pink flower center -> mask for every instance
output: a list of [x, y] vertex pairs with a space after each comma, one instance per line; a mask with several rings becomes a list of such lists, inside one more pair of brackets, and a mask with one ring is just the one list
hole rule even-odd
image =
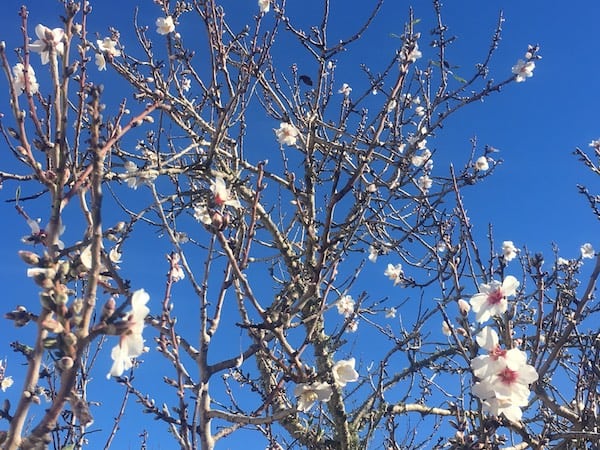
[[518, 380], [518, 372], [510, 369], [507, 367], [501, 371], [498, 375], [501, 382], [505, 384], [510, 385], [514, 383]]
[[488, 294], [487, 301], [490, 305], [495, 305], [500, 303], [504, 297], [504, 295], [501, 288], [499, 288], [494, 291]]

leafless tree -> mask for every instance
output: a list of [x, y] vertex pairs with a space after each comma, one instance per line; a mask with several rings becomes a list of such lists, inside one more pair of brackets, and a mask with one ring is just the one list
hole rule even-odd
[[[408, 9], [404, 29], [380, 67], [355, 67], [365, 89], [354, 89], [338, 77], [336, 64], [370, 28], [384, 1], [378, 0], [362, 24], [340, 40], [330, 40], [330, 0], [325, 0], [313, 27], [305, 30], [286, 10], [286, 1], [259, 1], [249, 25], [239, 27], [227, 20], [233, 14], [214, 0], [141, 2], [132, 30], [111, 29], [108, 37], [94, 27], [91, 5], [65, 0], [60, 30], [37, 26], [34, 40], [26, 7], [20, 11], [24, 43], [14, 53], [1, 45], [0, 59], [7, 77], [12, 116], [3, 118], [0, 131], [5, 141], [0, 176], [4, 196], [32, 231], [25, 240], [37, 246], [20, 254], [41, 294], [6, 313], [6, 319], [23, 328], [24, 340], [11, 344], [27, 364], [26, 378], [15, 382], [19, 400], [0, 409], [2, 449], [83, 448], [92, 440], [105, 448], [117, 445], [126, 404], [132, 400], [183, 449], [212, 449], [224, 437], [250, 429], [266, 448], [349, 449], [485, 449], [597, 449], [600, 339], [594, 321], [599, 310], [593, 299], [600, 258], [586, 281], [581, 274], [584, 259], [545, 257], [505, 243], [477, 243], [462, 197], [464, 189], [475, 189], [498, 165], [494, 148], [473, 142], [469, 153], [452, 155], [450, 166], [432, 164], [445, 151], [433, 145], [448, 118], [467, 106], [529, 77], [538, 58], [538, 47], [524, 44], [525, 54], [503, 81], [494, 80], [489, 67], [499, 43], [503, 17], [499, 17], [487, 52], [469, 75], [455, 75], [447, 57], [454, 40], [443, 20], [440, 2], [433, 0], [435, 23], [423, 24]], [[129, 254], [167, 248], [165, 289], [146, 305], [148, 279], [124, 276]], [[89, 389], [100, 377], [96, 366], [114, 340], [111, 389], [126, 388], [114, 425]], [[487, 368], [495, 361], [494, 381], [530, 367], [537, 381], [520, 385], [530, 396], [482, 392], [486, 380], [474, 360]], [[105, 68], [113, 81], [127, 86], [127, 98], [116, 98], [118, 89], [95, 82], [97, 68]], [[282, 65], [281, 58], [295, 48], [305, 64]], [[481, 334], [493, 329], [498, 341], [488, 349]], [[154, 431], [144, 424], [139, 446], [145, 448]], [[593, 157], [578, 151], [588, 168], [598, 173]], [[47, 214], [41, 224], [28, 212], [35, 207]], [[177, 28], [194, 24], [195, 36], [181, 35]], [[582, 187], [596, 215], [598, 199]], [[0, 365], [0, 380], [8, 380], [10, 364]], [[153, 382], [138, 382], [137, 371], [147, 371]], [[185, 302], [192, 317], [176, 317]], [[149, 370], [146, 359], [153, 357], [161, 370]], [[61, 241], [63, 225], [75, 230]]]

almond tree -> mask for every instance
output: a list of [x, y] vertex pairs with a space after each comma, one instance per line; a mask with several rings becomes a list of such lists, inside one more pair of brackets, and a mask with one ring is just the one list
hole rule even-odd
[[[550, 262], [509, 242], [496, 243], [491, 232], [486, 252], [477, 243], [461, 195], [492, 175], [499, 162], [493, 147], [473, 143], [470, 153], [452, 155], [451, 165], [432, 163], [447, 150], [435, 145], [448, 118], [471, 104], [533, 76], [539, 48], [531, 45], [501, 81], [494, 80], [489, 67], [500, 40], [502, 15], [492, 33], [488, 51], [469, 74], [456, 75], [448, 60], [454, 38], [442, 18], [441, 4], [434, 0], [435, 23], [423, 24], [411, 9], [387, 59], [377, 68], [361, 66], [345, 81], [336, 65], [369, 30], [384, 1], [379, 0], [359, 28], [348, 30], [343, 40], [330, 40], [330, 0], [309, 30], [303, 29], [280, 1], [261, 0], [244, 27], [227, 21], [234, 13], [213, 0], [161, 1], [141, 2], [132, 29], [97, 29], [90, 3], [64, 1], [60, 27], [32, 26], [27, 8], [20, 9], [24, 42], [15, 53], [1, 45], [0, 57], [8, 82], [11, 116], [3, 118], [1, 130], [6, 146], [0, 174], [4, 194], [32, 231], [24, 240], [36, 246], [19, 253], [40, 293], [5, 314], [23, 333], [23, 339], [12, 344], [27, 364], [27, 374], [10, 388], [21, 392], [0, 411], [2, 449], [118, 447], [125, 408], [141, 410], [149, 420], [137, 430], [143, 449], [160, 427], [183, 449], [211, 449], [231, 434], [248, 433], [268, 448], [351, 449], [374, 448], [589, 448], [597, 439], [598, 332], [592, 324], [597, 307], [591, 302], [600, 267], [600, 258], [587, 282], [580, 281], [584, 258], [595, 256], [592, 246], [583, 246], [581, 259], [565, 260], [555, 254]], [[152, 291], [153, 279], [125, 277], [128, 259], [168, 245], [163, 271], [167, 273], [163, 292]], [[112, 388], [127, 387], [120, 412], [106, 411], [92, 386], [102, 381], [99, 359], [107, 359], [110, 346]], [[317, 68], [308, 76], [299, 64], [281, 66], [281, 53], [301, 47], [297, 57]], [[128, 87], [127, 97], [117, 98], [117, 89], [97, 83], [97, 69]], [[0, 366], [0, 379], [7, 388], [15, 354]], [[41, 208], [46, 215], [41, 223], [28, 211]], [[588, 167], [597, 171], [591, 157], [578, 150]], [[374, 283], [385, 283], [387, 294], [375, 294]], [[185, 307], [194, 311], [193, 318], [176, 315]], [[138, 382], [138, 372], [152, 377], [152, 383]], [[193, 37], [178, 30], [193, 23]], [[595, 212], [597, 198], [584, 191]]]

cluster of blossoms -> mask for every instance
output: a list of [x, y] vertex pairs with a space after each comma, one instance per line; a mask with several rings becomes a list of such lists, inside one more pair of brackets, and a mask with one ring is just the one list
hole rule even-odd
[[482, 400], [483, 410], [496, 416], [503, 414], [508, 419], [512, 421], [521, 421], [522, 413], [521, 407], [527, 406], [530, 394], [529, 385], [538, 379], [538, 375], [534, 367], [528, 364], [525, 352], [515, 348], [507, 350], [500, 347], [497, 333], [489, 327], [485, 327], [475, 338], [481, 348], [487, 351], [487, 355], [481, 355], [472, 360], [471, 365], [474, 376], [480, 380], [472, 387], [472, 392]]
[[28, 85], [30, 94], [36, 94], [39, 90], [39, 85], [35, 76], [35, 72], [33, 68], [29, 65], [26, 72], [23, 63], [17, 63], [13, 68], [13, 84], [19, 95], [26, 90], [26, 85]]
[[[479, 356], [472, 360], [471, 367], [473, 374], [478, 380], [473, 386], [472, 391], [482, 402], [483, 411], [498, 416], [503, 415], [511, 421], [521, 421], [522, 413], [521, 408], [527, 405], [530, 392], [528, 386], [539, 378], [533, 366], [527, 364], [527, 357], [525, 352], [515, 348], [507, 350], [500, 347], [497, 333], [487, 325], [476, 337], [479, 347], [487, 351], [486, 355]], [[515, 295], [520, 284], [514, 276], [508, 275], [501, 284], [497, 279], [480, 285], [479, 292], [472, 297], [470, 301], [472, 309], [476, 314], [476, 321], [482, 323], [507, 311], [508, 305], [507, 297]], [[503, 256], [508, 262], [516, 256], [517, 250], [511, 241], [504, 241], [503, 246]]]
[[[355, 302], [350, 295], [345, 295], [340, 297], [335, 304], [337, 308], [339, 314], [343, 316], [347, 319], [352, 317], [354, 315], [355, 307]], [[352, 333], [356, 332], [358, 328], [358, 318], [353, 318], [348, 324], [346, 330]]]
[[[294, 394], [298, 401], [297, 407], [298, 411], [305, 412], [311, 409], [316, 401], [328, 402], [333, 392], [332, 387], [328, 382], [315, 382], [298, 384], [294, 390]], [[351, 358], [347, 360], [341, 360], [335, 363], [332, 369], [332, 374], [335, 384], [340, 387], [344, 387], [348, 382], [356, 382], [359, 376], [355, 368], [355, 359]]]

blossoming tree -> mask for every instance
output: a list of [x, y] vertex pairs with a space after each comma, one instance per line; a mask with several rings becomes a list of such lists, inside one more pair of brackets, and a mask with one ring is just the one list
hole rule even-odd
[[[596, 257], [592, 245], [582, 246], [581, 258], [547, 262], [505, 240], [500, 246], [490, 236], [489, 255], [480, 250], [460, 194], [492, 174], [497, 164], [491, 146], [453, 155], [451, 164], [432, 164], [445, 150], [431, 145], [450, 116], [513, 83], [525, 82], [533, 75], [539, 48], [531, 45], [501, 81], [492, 80], [490, 66], [500, 39], [501, 16], [486, 56], [464, 79], [454, 74], [446, 56], [453, 46], [437, 0], [431, 42], [423, 42], [420, 23], [409, 10], [404, 28], [379, 72], [363, 67], [360, 89], [340, 77], [336, 64], [369, 29], [383, 2], [379, 1], [364, 23], [341, 40], [328, 40], [330, 0], [323, 1], [323, 15], [307, 33], [280, 1], [259, 0], [245, 27], [226, 21], [232, 13], [214, 0], [141, 2], [132, 30], [96, 29], [90, 2], [64, 2], [60, 26], [31, 25], [27, 8], [20, 9], [23, 41], [15, 55], [2, 43], [0, 51], [12, 113], [3, 117], [0, 130], [6, 144], [0, 164], [2, 191], [30, 233], [22, 239], [23, 283], [35, 285], [40, 294], [5, 307], [5, 319], [19, 327], [19, 339], [11, 344], [18, 353], [0, 361], [0, 380], [5, 394], [16, 393], [0, 410], [1, 448], [122, 448], [124, 411], [149, 420], [134, 422], [141, 449], [159, 436], [184, 449], [212, 449], [231, 436], [249, 432], [258, 448], [360, 449], [367, 448], [587, 448], [598, 440], [599, 332], [589, 325], [599, 309], [591, 302], [600, 262], [582, 286], [579, 281], [584, 259]], [[298, 65], [280, 66], [280, 39], [285, 47], [299, 42], [304, 63], [317, 69], [308, 77]], [[598, 142], [593, 143], [594, 154], [576, 153], [597, 174]], [[107, 389], [123, 399], [120, 408], [106, 412]], [[598, 216], [597, 197], [580, 187]], [[105, 88], [96, 80], [101, 70], [112, 82]], [[21, 362], [27, 365], [22, 375], [10, 374]], [[178, 30], [193, 23], [195, 37]], [[145, 271], [127, 269], [134, 258]], [[128, 91], [121, 99], [112, 81]]]

